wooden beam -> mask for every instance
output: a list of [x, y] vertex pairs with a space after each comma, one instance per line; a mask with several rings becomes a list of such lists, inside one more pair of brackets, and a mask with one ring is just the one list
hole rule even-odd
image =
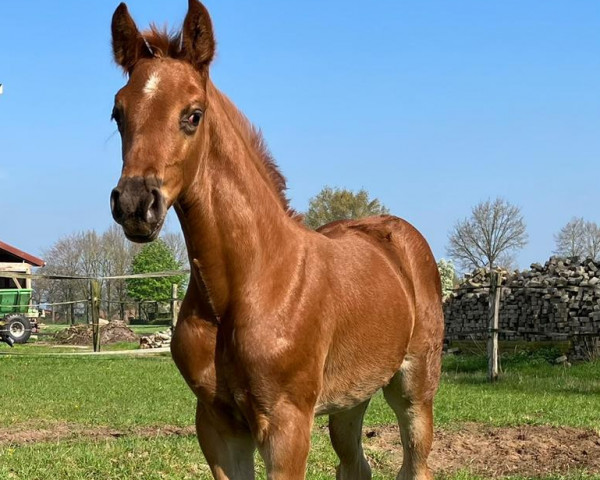
[[487, 348], [488, 352], [488, 380], [494, 383], [498, 378], [499, 373], [498, 354], [498, 341], [499, 319], [499, 308], [501, 288], [500, 289], [501, 278], [499, 272], [491, 271], [490, 276], [489, 305], [489, 317], [488, 344]]
[[99, 324], [100, 314], [101, 288], [100, 281], [93, 279], [95, 280], [90, 280], [90, 287], [91, 299], [90, 299], [92, 323], [93, 343], [93, 348], [94, 352], [100, 352], [100, 326]]

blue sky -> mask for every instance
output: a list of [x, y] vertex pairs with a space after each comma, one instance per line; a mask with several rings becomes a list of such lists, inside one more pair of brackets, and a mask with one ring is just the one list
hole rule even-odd
[[[553, 234], [575, 214], [600, 223], [600, 2], [577, 0], [439, 0], [358, 2], [209, 0], [205, 3], [211, 12], [218, 41], [218, 55], [212, 67], [212, 79], [261, 128], [288, 182], [293, 206], [302, 211], [324, 185], [368, 189], [396, 214], [410, 221], [424, 233], [438, 258], [444, 257], [448, 232], [456, 220], [467, 216], [474, 203], [500, 195], [523, 208], [531, 243], [517, 256], [520, 267], [548, 259], [553, 247]], [[0, 239], [37, 255], [64, 234], [91, 228], [103, 230], [111, 223], [108, 197], [120, 170], [120, 140], [110, 119], [113, 95], [126, 80], [112, 62], [110, 46], [110, 19], [118, 1], [4, 2], [0, 16], [0, 81], [5, 87], [0, 99]], [[146, 27], [150, 21], [179, 27], [187, 7], [187, 1], [134, 0], [127, 3], [139, 27]], [[178, 228], [173, 215], [168, 228]]]

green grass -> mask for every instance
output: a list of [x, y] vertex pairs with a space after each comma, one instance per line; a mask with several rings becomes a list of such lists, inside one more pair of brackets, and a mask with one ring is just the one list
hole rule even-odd
[[[106, 426], [132, 433], [122, 438], [107, 440], [75, 440], [0, 447], [0, 479], [126, 479], [138, 477], [148, 479], [210, 478], [194, 436], [170, 436], [150, 438], [137, 437], [134, 428], [171, 425], [181, 427], [193, 425], [195, 400], [169, 357], [65, 357], [0, 355], [0, 394], [3, 406], [9, 406], [0, 417], [0, 428], [23, 429], [50, 428], [59, 423], [89, 427]], [[440, 390], [436, 400], [436, 427], [455, 429], [467, 421], [497, 426], [544, 424], [600, 429], [600, 362], [575, 365], [570, 368], [550, 365], [542, 356], [521, 355], [503, 358], [504, 372], [500, 381], [491, 386], [485, 379], [485, 359], [477, 357], [446, 357]], [[315, 427], [308, 479], [334, 478], [335, 457], [323, 428], [327, 421], [322, 417]], [[365, 427], [388, 425], [396, 421], [379, 393], [372, 401], [365, 420]], [[384, 452], [370, 453], [380, 467], [374, 478], [386, 479], [395, 477]], [[545, 477], [545, 480], [599, 480], [600, 476], [574, 472], [567, 476]], [[460, 472], [450, 476], [442, 476], [443, 480], [484, 480], [467, 472]], [[48, 351], [31, 345], [17, 347], [16, 352]]]
[[[52, 479], [71, 480], [94, 479], [129, 480], [135, 478], [147, 480], [213, 479], [193, 435], [149, 438], [128, 437], [111, 440], [81, 441], [66, 443], [46, 443], [13, 447], [8, 446], [0, 447], [0, 478], [15, 480], [43, 480]], [[322, 432], [315, 432], [312, 439], [312, 447], [308, 463], [307, 476], [309, 480], [329, 480], [335, 477], [335, 467], [337, 460], [326, 435]], [[393, 480], [396, 473], [383, 457], [376, 460], [378, 464], [373, 473], [373, 480]], [[599, 480], [600, 476], [574, 471], [567, 475], [545, 476], [543, 480]], [[439, 480], [486, 480], [465, 470], [451, 475], [439, 475]], [[265, 478], [264, 464], [256, 455], [257, 478]], [[533, 477], [513, 476], [504, 478], [514, 480], [529, 480]]]
[[141, 335], [149, 335], [161, 331], [169, 330], [170, 326], [168, 325], [128, 325], [136, 334]]
[[[468, 421], [479, 422], [497, 426], [531, 424], [582, 427], [600, 430], [600, 361], [578, 364], [571, 367], [551, 365], [544, 355], [520, 355], [503, 357], [502, 362], [503, 373], [499, 382], [491, 384], [486, 381], [485, 359], [474, 357], [450, 357], [445, 360], [441, 388], [436, 400], [436, 421], [440, 426]], [[473, 369], [474, 365], [479, 364], [479, 369]]]
[[[71, 326], [69, 325], [71, 324], [51, 324], [45, 323], [41, 328], [41, 332], [46, 333], [54, 334]], [[40, 319], [41, 322], [43, 322], [43, 319]]]
[[[504, 373], [496, 384], [488, 384], [486, 376], [486, 360], [482, 357], [459, 357], [445, 357], [441, 384], [435, 403], [435, 422], [438, 427], [453, 428], [465, 422], [476, 422], [495, 426], [538, 425], [572, 426], [600, 430], [600, 361], [575, 365], [569, 368], [552, 365], [543, 359], [524, 356], [508, 357], [503, 360]], [[392, 420], [382, 395], [378, 394], [373, 398], [365, 419], [366, 425], [386, 425]]]
[[[3, 400], [35, 404], [42, 401], [44, 410], [35, 414], [35, 418], [49, 422], [66, 421], [92, 425], [110, 425], [114, 426], [171, 424], [180, 426], [190, 424], [193, 412], [193, 397], [169, 357], [130, 358], [88, 357], [43, 357], [15, 356], [0, 356], [0, 382]], [[600, 362], [580, 364], [569, 368], [551, 365], [543, 361], [505, 362], [505, 372], [497, 384], [487, 384], [483, 361], [477, 358], [446, 358], [440, 390], [436, 398], [435, 415], [437, 426], [450, 427], [466, 422], [477, 422], [495, 426], [533, 424], [560, 425], [600, 429]], [[365, 420], [367, 426], [387, 425], [395, 421], [380, 393], [372, 401]], [[0, 426], [14, 425], [31, 419], [30, 412], [17, 410], [0, 417]], [[15, 354], [24, 350], [25, 345], [15, 348]]]
[[[33, 354], [42, 356], [44, 354], [54, 355], [61, 353], [73, 353], [92, 352], [93, 348], [91, 344], [81, 346], [65, 345], [54, 343], [41, 342], [29, 343], [23, 344], [15, 344], [11, 350], [4, 344], [0, 346], [0, 353], [5, 354], [18, 356], [19, 355], [29, 355]], [[101, 351], [110, 351], [133, 350], [139, 349], [139, 342], [120, 342], [111, 344], [101, 345]]]
[[63, 353], [74, 353], [79, 352], [92, 351], [91, 345], [85, 347], [55, 344], [53, 343], [37, 342], [31, 343], [29, 342], [25, 344], [15, 344], [12, 349], [4, 344], [0, 344], [0, 353], [8, 355], [52, 354]]
[[63, 358], [51, 357], [22, 357], [16, 356], [0, 356], [0, 384], [2, 388], [2, 404], [7, 405], [26, 405], [27, 408], [11, 408], [0, 417], [0, 426], [12, 426], [33, 421], [45, 424], [56, 422], [78, 423], [84, 425], [105, 425], [121, 428], [132, 426], [172, 425], [183, 426], [193, 424], [194, 398], [169, 357], [148, 357], [140, 358], [86, 357], [80, 356]]
[[[65, 480], [95, 479], [128, 480], [135, 478], [149, 480], [212, 479], [209, 469], [203, 459], [195, 437], [191, 436], [182, 437], [128, 438], [90, 442], [77, 442], [67, 445], [52, 443], [14, 448], [0, 446], [0, 478], [19, 480], [46, 480], [51, 478]], [[313, 435], [313, 447], [309, 461], [308, 478], [316, 480], [335, 478], [335, 456], [324, 434]], [[264, 466], [257, 454], [256, 461], [258, 478], [265, 478]], [[385, 476], [377, 475], [375, 479], [392, 478], [391, 473]]]

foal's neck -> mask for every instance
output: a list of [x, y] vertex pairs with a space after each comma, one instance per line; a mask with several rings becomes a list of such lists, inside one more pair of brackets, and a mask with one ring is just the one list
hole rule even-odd
[[186, 238], [191, 267], [196, 282], [206, 289], [217, 317], [222, 316], [237, 303], [244, 302], [261, 288], [274, 288], [277, 282], [281, 283], [299, 255], [302, 227], [289, 216], [282, 204], [282, 200], [252, 135], [256, 135], [233, 105], [213, 86], [209, 85], [209, 109], [205, 117], [208, 138], [195, 181], [175, 206]]

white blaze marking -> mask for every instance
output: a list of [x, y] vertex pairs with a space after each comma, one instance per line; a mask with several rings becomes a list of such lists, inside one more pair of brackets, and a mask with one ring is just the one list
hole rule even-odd
[[156, 72], [153, 72], [149, 77], [143, 89], [143, 91], [146, 95], [150, 97], [154, 95], [157, 91], [159, 82], [160, 82], [160, 78]]

